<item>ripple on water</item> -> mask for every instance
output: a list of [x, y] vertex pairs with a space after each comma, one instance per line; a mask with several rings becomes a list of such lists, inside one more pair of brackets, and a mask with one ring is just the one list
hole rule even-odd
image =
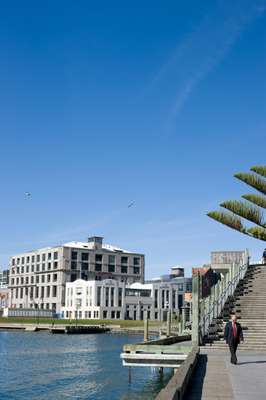
[[123, 367], [120, 358], [120, 354], [123, 344], [140, 341], [140, 337], [134, 336], [105, 334], [97, 335], [52, 335], [46, 332], [34, 333], [10, 332], [0, 332], [0, 400], [7, 400], [38, 400], [57, 400], [66, 399], [89, 400], [148, 400], [153, 399], [155, 394], [165, 385], [171, 375], [171, 370], [166, 371], [162, 378], [155, 369], [143, 368], [132, 368], [132, 384], [128, 383], [128, 369]]

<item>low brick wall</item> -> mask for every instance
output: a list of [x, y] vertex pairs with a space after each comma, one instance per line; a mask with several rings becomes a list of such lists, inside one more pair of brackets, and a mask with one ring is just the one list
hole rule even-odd
[[186, 359], [168, 383], [166, 387], [160, 391], [155, 400], [182, 400], [189, 381], [197, 362], [199, 351], [199, 346], [194, 346]]

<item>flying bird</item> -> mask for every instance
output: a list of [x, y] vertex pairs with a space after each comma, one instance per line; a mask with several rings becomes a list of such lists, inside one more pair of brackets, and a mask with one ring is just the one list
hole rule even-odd
[[128, 208], [130, 208], [136, 203], [134, 202], [136, 201], [132, 202], [128, 205]]
[[29, 192], [25, 192], [25, 196], [27, 197], [31, 197], [31, 193]]

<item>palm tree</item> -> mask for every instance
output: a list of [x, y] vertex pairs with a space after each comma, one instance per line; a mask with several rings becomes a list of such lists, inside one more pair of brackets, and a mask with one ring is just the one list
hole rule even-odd
[[[246, 194], [241, 197], [245, 200], [231, 200], [222, 202], [220, 206], [226, 210], [217, 211], [212, 211], [207, 214], [209, 217], [233, 229], [257, 239], [266, 241], [266, 220], [264, 214], [266, 207], [266, 166], [255, 166], [251, 168], [249, 173], [238, 173], [233, 176], [240, 180], [258, 191], [260, 194]], [[252, 227], [247, 227], [243, 222], [244, 219], [252, 223]]]

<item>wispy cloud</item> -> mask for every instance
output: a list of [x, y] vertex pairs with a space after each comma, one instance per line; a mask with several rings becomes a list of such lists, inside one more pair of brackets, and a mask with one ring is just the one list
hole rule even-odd
[[249, 25], [266, 11], [266, 1], [243, 0], [234, 2], [219, 1], [211, 11], [206, 15], [195, 29], [180, 43], [175, 48], [169, 58], [162, 66], [152, 80], [148, 90], [152, 90], [159, 85], [163, 91], [164, 82], [171, 80], [172, 99], [169, 108], [169, 113], [170, 119], [176, 118], [183, 106], [199, 83], [222, 61], [247, 27]]

